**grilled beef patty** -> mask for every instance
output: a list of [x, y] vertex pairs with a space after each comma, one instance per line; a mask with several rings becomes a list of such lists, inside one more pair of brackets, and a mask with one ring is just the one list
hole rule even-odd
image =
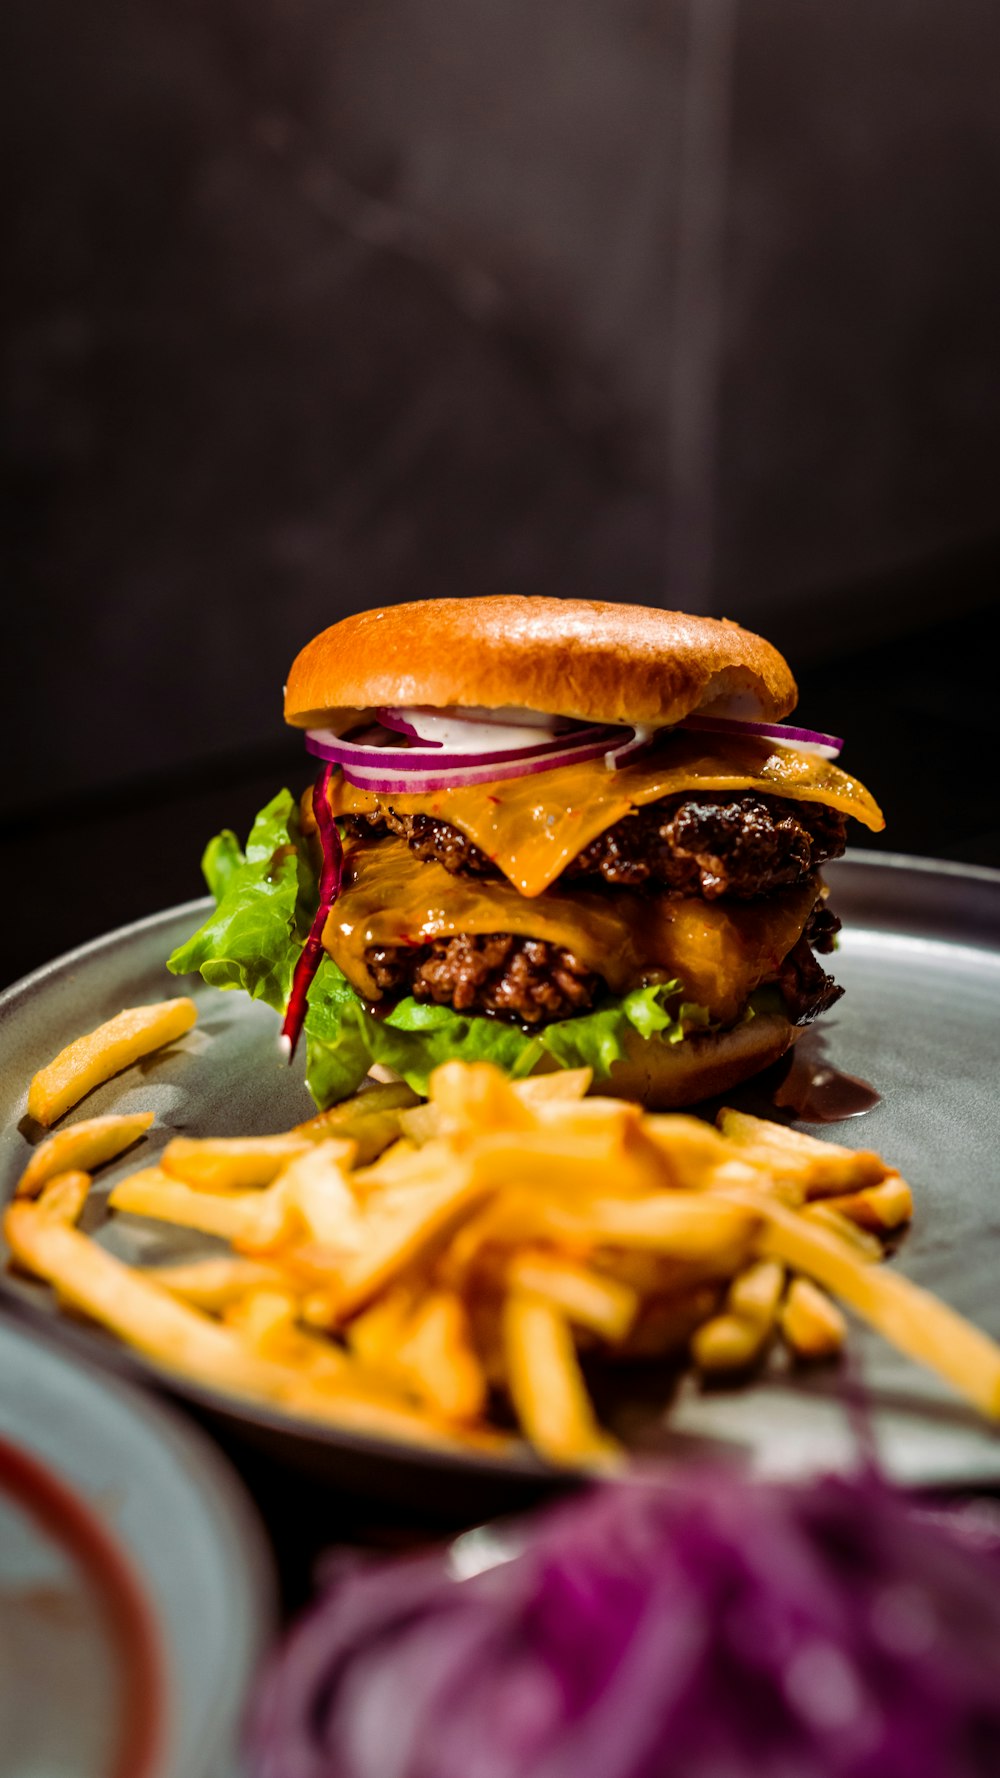
[[[724, 896], [749, 900], [798, 883], [845, 850], [846, 816], [822, 804], [763, 798], [752, 793], [734, 796], [721, 793], [697, 797], [681, 795], [659, 801], [624, 817], [590, 843], [564, 868], [559, 881], [586, 884], [588, 878], [618, 887], [643, 888], [712, 900]], [[345, 817], [347, 828], [358, 838], [375, 839], [391, 833], [403, 839], [421, 860], [438, 862], [451, 873], [494, 877], [500, 874], [486, 855], [456, 828], [427, 814], [401, 815], [388, 806], [376, 814]]]
[[[589, 1011], [604, 988], [600, 975], [588, 970], [570, 951], [546, 941], [501, 933], [488, 935], [460, 934], [420, 946], [369, 947], [364, 959], [381, 993], [398, 997], [409, 993], [419, 1001], [451, 1006], [457, 1012], [496, 1014], [530, 1027]], [[827, 1009], [843, 992], [818, 964], [811, 948], [832, 951], [840, 922], [824, 904], [817, 904], [797, 945], [782, 966], [778, 982], [792, 1023], [805, 1023]]]

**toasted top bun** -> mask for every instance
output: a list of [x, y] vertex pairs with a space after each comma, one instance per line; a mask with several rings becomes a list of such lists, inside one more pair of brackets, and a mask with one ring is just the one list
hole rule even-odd
[[588, 721], [668, 726], [696, 710], [773, 721], [785, 717], [795, 705], [798, 690], [785, 660], [772, 645], [732, 622], [638, 606], [546, 597], [501, 597], [415, 601], [354, 615], [325, 630], [304, 648], [292, 665], [285, 696], [285, 720], [300, 728], [336, 726], [344, 713], [369, 712], [383, 705], [500, 708], [514, 706]]

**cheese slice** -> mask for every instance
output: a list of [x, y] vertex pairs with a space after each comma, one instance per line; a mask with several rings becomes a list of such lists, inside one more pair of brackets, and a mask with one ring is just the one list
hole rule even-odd
[[713, 1019], [727, 1024], [739, 1017], [752, 990], [772, 977], [801, 934], [822, 889], [816, 877], [793, 889], [750, 904], [652, 895], [625, 890], [571, 893], [551, 890], [529, 899], [504, 882], [452, 875], [436, 862], [420, 862], [403, 842], [390, 839], [348, 850], [343, 888], [325, 926], [322, 943], [363, 998], [376, 999], [379, 993], [364, 961], [367, 946], [415, 946], [456, 934], [512, 933], [546, 940], [570, 950], [586, 967], [601, 975], [616, 994], [650, 980], [679, 978], [687, 998], [707, 1007]]
[[353, 787], [339, 775], [332, 785], [331, 802], [335, 815], [377, 811], [381, 800], [403, 814], [424, 813], [454, 826], [475, 843], [523, 896], [536, 897], [551, 886], [579, 851], [634, 809], [679, 793], [753, 790], [768, 796], [823, 804], [855, 817], [874, 831], [885, 826], [880, 809], [864, 786], [829, 761], [769, 742], [674, 731], [647, 759], [609, 773], [601, 758], [526, 777], [470, 787], [445, 789], [420, 795], [397, 793], [383, 796]]

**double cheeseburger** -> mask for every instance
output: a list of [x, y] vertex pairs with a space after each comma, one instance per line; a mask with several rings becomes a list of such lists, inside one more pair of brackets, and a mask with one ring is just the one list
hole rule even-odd
[[306, 1032], [308, 1083], [321, 1106], [351, 1093], [376, 1063], [422, 1088], [432, 1067], [451, 1057], [494, 1060], [513, 1074], [588, 1064], [600, 1089], [664, 1108], [692, 1103], [726, 1089], [774, 1061], [841, 992], [816, 957], [833, 949], [837, 927], [819, 871], [843, 851], [848, 815], [877, 830], [883, 817], [867, 790], [835, 765], [839, 739], [784, 724], [797, 696], [789, 666], [771, 645], [733, 623], [654, 609], [549, 598], [491, 597], [411, 603], [355, 615], [323, 631], [294, 660], [285, 694], [285, 720], [302, 730], [320, 771], [299, 804], [285, 791], [260, 814], [244, 853], [231, 833], [211, 842], [204, 865], [219, 906], [169, 965], [266, 1000], [281, 1012], [287, 1050]]

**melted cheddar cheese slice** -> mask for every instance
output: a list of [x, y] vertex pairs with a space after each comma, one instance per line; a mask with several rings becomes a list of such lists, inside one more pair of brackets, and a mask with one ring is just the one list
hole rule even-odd
[[458, 828], [490, 858], [521, 895], [534, 898], [550, 887], [579, 851], [634, 809], [680, 793], [753, 790], [769, 796], [824, 804], [856, 818], [874, 831], [885, 826], [881, 811], [865, 787], [829, 761], [764, 741], [675, 732], [649, 758], [609, 773], [602, 758], [522, 778], [421, 794], [388, 793], [384, 798], [349, 785], [341, 776], [334, 780], [330, 799], [335, 815], [376, 811], [381, 800], [403, 814], [425, 813]]
[[801, 934], [822, 889], [817, 878], [757, 902], [743, 903], [651, 896], [625, 890], [573, 893], [550, 890], [530, 899], [503, 882], [451, 875], [439, 863], [418, 861], [403, 841], [389, 839], [348, 851], [345, 884], [324, 928], [323, 944], [356, 990], [367, 999], [379, 996], [364, 959], [368, 946], [417, 946], [459, 933], [484, 934], [507, 932], [546, 940], [570, 950], [586, 967], [601, 975], [616, 994], [650, 980], [679, 978], [687, 998], [707, 1007], [713, 1019], [727, 1024], [739, 1017], [752, 990], [772, 977]]

